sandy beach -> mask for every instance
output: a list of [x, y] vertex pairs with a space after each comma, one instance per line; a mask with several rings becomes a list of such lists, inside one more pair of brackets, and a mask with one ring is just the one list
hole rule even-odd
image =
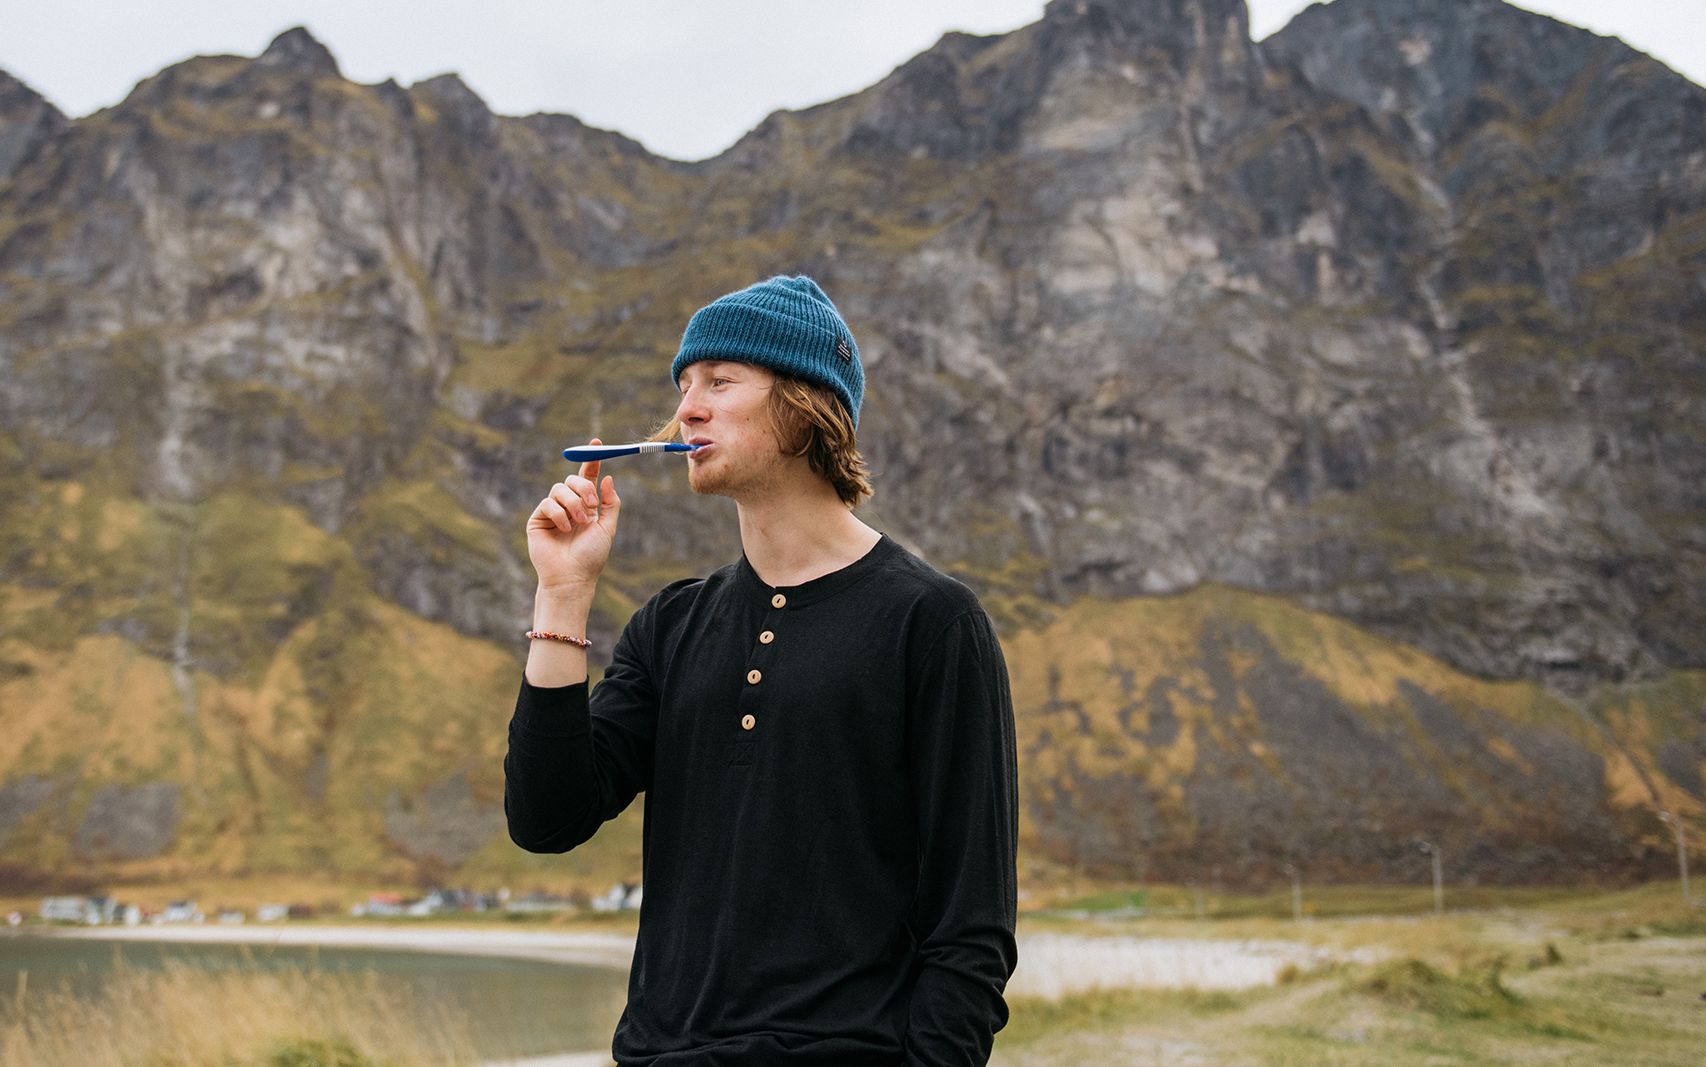
[[[1008, 995], [1049, 1000], [1097, 989], [1136, 988], [1183, 988], [1235, 990], [1275, 984], [1287, 968], [1305, 970], [1348, 959], [1369, 963], [1375, 953], [1329, 949], [1288, 941], [1112, 937], [1040, 933], [1019, 937], [1020, 965], [1006, 988]], [[635, 943], [632, 935], [597, 931], [557, 931], [474, 928], [219, 924], [161, 926], [61, 928], [50, 936], [106, 940], [188, 942], [340, 947], [465, 954], [611, 967], [626, 970], [631, 964]], [[599, 1049], [516, 1060], [491, 1061], [481, 1067], [608, 1067], [612, 1060]]]
[[[1335, 952], [1294, 942], [1174, 938], [1090, 937], [1044, 933], [1019, 937], [1020, 965], [1006, 989], [1010, 995], [1056, 999], [1063, 994], [1097, 988], [1164, 988], [1241, 989], [1274, 984], [1286, 968], [1307, 969], [1359, 954]], [[635, 943], [632, 935], [597, 931], [558, 931], [475, 928], [210, 924], [56, 929], [51, 936], [111, 940], [339, 947], [464, 954], [612, 967], [625, 970], [631, 965]]]

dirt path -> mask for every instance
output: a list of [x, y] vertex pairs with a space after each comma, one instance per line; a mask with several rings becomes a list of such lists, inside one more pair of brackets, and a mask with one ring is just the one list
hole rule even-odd
[[999, 1039], [989, 1067], [1077, 1067], [1084, 1064], [1142, 1067], [1234, 1067], [1257, 1062], [1231, 1047], [1237, 1035], [1256, 1027], [1285, 1024], [1295, 1018], [1313, 1002], [1332, 994], [1337, 986], [1334, 979], [1314, 979], [1283, 987], [1238, 1010], [1202, 1017], [1182, 1013], [1174, 1019], [1156, 1019], [1116, 1029], [1060, 1033], [1009, 1051], [1002, 1048]]
[[[1517, 1000], [1484, 1016], [1418, 1005], [1356, 989], [1356, 975], [1329, 974], [1257, 994], [1227, 1011], [1192, 1011], [1184, 1000], [1175, 1014], [1128, 1005], [1129, 1021], [1122, 1022], [1115, 1008], [1111, 1018], [1004, 1048], [998, 1035], [992, 1067], [1075, 1067], [1091, 1063], [1116, 1067], [1258, 1067], [1275, 1062], [1341, 1065], [1499, 1064], [1517, 1062], [1564, 1064], [1617, 1064], [1621, 1067], [1697, 1067], [1706, 1061], [1706, 939], [1645, 936], [1637, 940], [1572, 939], [1562, 942], [1562, 961], [1530, 968], [1519, 956], [1502, 980]], [[1502, 943], [1504, 930], [1491, 930], [1487, 943]]]

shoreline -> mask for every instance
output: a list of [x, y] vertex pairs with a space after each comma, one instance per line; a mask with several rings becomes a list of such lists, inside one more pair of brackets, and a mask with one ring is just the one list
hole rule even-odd
[[[1382, 954], [1367, 948], [1332, 947], [1284, 938], [1213, 938], [1120, 934], [1093, 935], [1040, 931], [1019, 936], [1021, 962], [1005, 989], [1007, 996], [1055, 1003], [1067, 996], [1116, 989], [1193, 989], [1235, 991], [1281, 984], [1286, 973], [1309, 973], [1337, 963], [1370, 963]], [[635, 949], [634, 935], [603, 931], [531, 931], [470, 927], [402, 928], [350, 925], [173, 924], [130, 927], [60, 927], [11, 935], [122, 942], [311, 946], [468, 955], [629, 969]], [[477, 1067], [609, 1067], [608, 1052], [578, 1050], [537, 1057], [486, 1060]]]
[[[615, 968], [625, 972], [631, 967], [635, 938], [629, 935], [591, 931], [530, 931], [472, 928], [396, 929], [360, 925], [264, 926], [252, 924], [177, 924], [156, 926], [49, 927], [41, 930], [0, 930], [0, 943], [10, 936], [106, 941], [194, 944], [226, 944], [369, 949], [491, 957]], [[476, 1067], [609, 1067], [612, 1061], [607, 1051], [582, 1050], [531, 1057], [488, 1059]]]
[[397, 929], [357, 925], [263, 926], [248, 924], [197, 924], [193, 925], [66, 927], [7, 933], [14, 936], [116, 941], [254, 945], [374, 949], [483, 956], [630, 969], [636, 940], [632, 935], [591, 931], [527, 931], [469, 928]]
[[[1043, 931], [1019, 935], [1020, 965], [1006, 986], [1007, 995], [1056, 1001], [1063, 995], [1100, 987], [1171, 989], [1185, 988], [1233, 990], [1278, 984], [1284, 971], [1306, 971], [1341, 962], [1370, 963], [1375, 955], [1366, 949], [1327, 946], [1294, 939], [1237, 939], [1121, 934], [1086, 935]], [[19, 935], [106, 941], [348, 948], [480, 956], [630, 970], [636, 943], [634, 935], [602, 931], [532, 931], [469, 927], [414, 929], [351, 925], [258, 926], [249, 924], [170, 925], [130, 927], [58, 927]]]

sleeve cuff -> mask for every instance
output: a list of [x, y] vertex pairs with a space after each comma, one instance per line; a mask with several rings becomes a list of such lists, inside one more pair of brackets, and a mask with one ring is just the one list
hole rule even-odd
[[539, 736], [569, 738], [590, 735], [588, 697], [588, 684], [587, 680], [560, 687], [535, 687], [523, 675], [511, 724]]

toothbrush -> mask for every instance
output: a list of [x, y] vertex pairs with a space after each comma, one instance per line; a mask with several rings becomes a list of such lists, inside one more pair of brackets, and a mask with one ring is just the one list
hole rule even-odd
[[681, 453], [692, 452], [703, 446], [669, 442], [644, 442], [635, 444], [615, 445], [580, 446], [563, 449], [563, 456], [566, 460], [582, 462], [596, 461], [637, 454], [661, 452], [672, 452]]

